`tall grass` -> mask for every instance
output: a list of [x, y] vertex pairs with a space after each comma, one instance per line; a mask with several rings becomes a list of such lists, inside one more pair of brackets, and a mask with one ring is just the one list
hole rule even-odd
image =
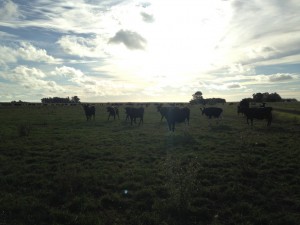
[[[191, 106], [191, 114], [190, 125], [178, 124], [174, 133], [168, 131], [166, 121], [160, 122], [160, 116], [153, 105], [145, 109], [144, 125], [138, 126], [126, 122], [124, 108], [120, 106], [120, 119], [108, 121], [105, 106], [96, 105], [96, 121], [86, 121], [82, 107], [78, 106], [66, 107], [55, 106], [41, 107], [0, 107], [0, 139], [0, 224], [134, 224], [168, 224], [172, 225], [191, 224], [299, 224], [300, 197], [299, 134], [300, 128], [286, 115], [275, 114], [271, 127], [266, 127], [266, 121], [255, 121], [252, 129], [246, 123], [246, 119], [236, 114], [236, 105], [220, 105], [224, 110], [223, 119], [218, 123], [214, 120], [210, 122], [200, 114], [199, 106]], [[26, 131], [19, 132], [22, 125]]]

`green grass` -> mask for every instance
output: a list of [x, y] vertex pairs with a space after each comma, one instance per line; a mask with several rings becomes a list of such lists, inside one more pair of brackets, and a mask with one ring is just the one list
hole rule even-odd
[[[210, 122], [200, 114], [199, 106], [192, 106], [190, 125], [178, 124], [174, 133], [168, 131], [166, 121], [160, 122], [160, 116], [153, 105], [145, 109], [144, 125], [138, 126], [125, 121], [124, 109], [120, 107], [120, 120], [108, 121], [104, 106], [96, 105], [96, 120], [87, 122], [81, 106], [15, 107], [0, 107], [0, 224], [59, 224], [63, 225], [84, 224], [88, 225], [99, 224], [130, 224], [134, 225], [149, 224], [177, 225], [182, 224], [215, 224], [247, 224], [298, 225], [300, 220], [300, 159], [299, 120], [294, 120], [295, 113], [274, 111], [274, 120], [270, 128], [266, 126], [266, 121], [254, 121], [254, 128], [247, 125], [245, 118], [236, 114], [236, 105], [221, 105], [224, 109], [223, 119], [218, 123], [214, 120]], [[299, 110], [300, 106], [296, 103], [292, 106], [285, 103], [271, 106]]]

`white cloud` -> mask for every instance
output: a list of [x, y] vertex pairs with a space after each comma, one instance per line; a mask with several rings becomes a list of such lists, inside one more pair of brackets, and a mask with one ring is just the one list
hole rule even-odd
[[1, 45], [0, 46], [0, 65], [7, 67], [6, 66], [6, 64], [9, 63], [13, 62], [17, 62], [17, 51], [11, 48]]
[[50, 64], [57, 64], [59, 60], [58, 60], [53, 57], [48, 55], [46, 50], [44, 49], [38, 49], [31, 44], [27, 42], [21, 42], [21, 45], [17, 51], [19, 56], [20, 57], [25, 60], [29, 61], [44, 62]]
[[44, 49], [39, 49], [27, 42], [22, 41], [19, 46], [11, 47], [0, 45], [0, 62], [5, 63], [14, 63], [18, 61], [18, 59], [22, 59], [28, 61], [38, 62], [42, 62], [50, 64], [55, 64], [59, 63], [60, 60], [56, 59], [53, 57], [48, 55], [46, 50]]
[[2, 0], [4, 1], [0, 2], [0, 21], [3, 20], [12, 21], [22, 17], [21, 13], [19, 11], [18, 5], [13, 2], [14, 1], [8, 0]]
[[[41, 79], [46, 77], [45, 73], [39, 69], [35, 68], [29, 68], [25, 66], [22, 66], [24, 65], [16, 67], [13, 71], [15, 76], [13, 77], [17, 80], [21, 80], [22, 81], [24, 79], [28, 79], [28, 80], [32, 78]], [[18, 76], [19, 75], [21, 76]]]
[[18, 66], [10, 71], [6, 71], [0, 74], [0, 76], [6, 80], [17, 83], [18, 84], [28, 89], [43, 90], [62, 91], [63, 91], [63, 88], [58, 85], [53, 81], [48, 81], [43, 79], [46, 78], [46, 77], [45, 73], [39, 69], [35, 68], [31, 68], [24, 66]]
[[82, 57], [88, 57], [95, 58], [104, 57], [106, 56], [105, 47], [106, 43], [105, 43], [103, 38], [98, 36], [94, 38], [85, 38], [77, 36], [71, 35], [65, 35], [60, 38], [57, 42], [63, 50], [65, 52], [68, 54], [77, 56]]
[[56, 70], [51, 72], [51, 75], [57, 76], [61, 76], [65, 77], [69, 80], [79, 85], [83, 85], [81, 86], [88, 85], [95, 85], [96, 83], [96, 81], [87, 76], [81, 71], [71, 67], [63, 66], [61, 67], [57, 67], [54, 69]]

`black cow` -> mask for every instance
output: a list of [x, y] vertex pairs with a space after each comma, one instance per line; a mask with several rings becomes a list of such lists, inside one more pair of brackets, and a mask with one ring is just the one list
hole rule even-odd
[[95, 110], [96, 112], [95, 106], [91, 106], [88, 104], [83, 104], [83, 108], [86, 116], [87, 121], [90, 120], [91, 120], [92, 116], [95, 121]]
[[174, 132], [175, 128], [175, 123], [178, 123], [187, 122], [188, 125], [189, 123], [190, 113], [190, 109], [186, 107], [182, 108], [176, 107], [166, 107], [168, 108], [167, 112], [165, 116], [168, 124], [169, 130]]
[[136, 119], [139, 118], [140, 118], [139, 125], [142, 123], [143, 123], [144, 112], [144, 108], [143, 107], [135, 108], [131, 107], [127, 107], [125, 108], [127, 116], [126, 117], [126, 121], [129, 117], [130, 118], [131, 124], [132, 126], [133, 122], [136, 123]]
[[211, 119], [212, 117], [216, 118], [220, 118], [221, 114], [222, 114], [223, 110], [222, 108], [214, 107], [210, 107], [206, 108], [203, 109], [201, 108], [199, 109], [202, 111], [202, 115], [204, 115], [204, 114]]
[[248, 99], [245, 99], [241, 100], [237, 107], [237, 112], [239, 116], [240, 112], [242, 114], [244, 114], [244, 111], [250, 107], [250, 100]]
[[272, 107], [265, 107], [263, 108], [246, 108], [244, 111], [244, 115], [245, 115], [247, 120], [247, 124], [249, 124], [249, 119], [251, 122], [251, 126], [253, 126], [253, 119], [257, 119], [261, 120], [266, 119], [267, 121], [267, 126], [270, 126], [272, 121]]
[[111, 115], [112, 117], [113, 115], [114, 121], [116, 116], [117, 116], [119, 120], [119, 111], [117, 107], [113, 106], [109, 106], [108, 108], [107, 106], [108, 118], [109, 121]]
[[161, 122], [164, 117], [165, 119], [168, 112], [169, 108], [172, 108], [170, 107], [163, 107], [162, 105], [158, 105], [157, 107], [157, 111], [160, 112], [161, 116]]
[[248, 107], [244, 107], [240, 105], [238, 105], [237, 108], [237, 114], [239, 115], [240, 114], [244, 114], [245, 109], [250, 108]]

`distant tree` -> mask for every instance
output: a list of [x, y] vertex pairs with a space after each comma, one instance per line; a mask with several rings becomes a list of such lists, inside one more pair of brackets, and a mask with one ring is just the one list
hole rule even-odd
[[206, 104], [214, 105], [215, 104], [222, 103], [220, 104], [225, 104], [226, 102], [226, 100], [222, 98], [207, 98], [209, 99], [205, 99]]
[[288, 98], [286, 99], [282, 99], [283, 101], [290, 102], [298, 102], [298, 100], [294, 98]]
[[255, 93], [251, 96], [253, 96], [253, 100], [256, 102], [263, 102], [264, 95], [261, 93]]
[[204, 98], [203, 100], [203, 96], [201, 91], [199, 91], [195, 92], [192, 96], [193, 97], [191, 101], [190, 99], [190, 103], [193, 104], [204, 104], [205, 106], [206, 102]]
[[276, 93], [273, 93], [269, 94], [268, 99], [269, 102], [278, 102], [282, 101], [282, 99], [280, 95], [275, 92]]
[[80, 103], [80, 100], [78, 96], [73, 96], [71, 100], [71, 102], [76, 103]]
[[203, 95], [201, 91], [199, 91], [195, 92], [192, 96], [193, 96], [193, 100], [196, 100], [203, 99]]
[[282, 100], [281, 96], [277, 93], [276, 92], [274, 93], [270, 93], [267, 92], [263, 93], [255, 93], [251, 96], [253, 96], [253, 101], [258, 102], [278, 102], [282, 101]]
[[222, 98], [209, 98], [205, 99], [204, 100], [203, 95], [201, 91], [199, 91], [195, 92], [192, 96], [193, 98], [194, 99], [190, 100], [190, 104], [201, 104], [205, 105], [207, 104], [211, 104], [211, 105], [219, 103], [223, 104], [226, 103], [226, 100]]

